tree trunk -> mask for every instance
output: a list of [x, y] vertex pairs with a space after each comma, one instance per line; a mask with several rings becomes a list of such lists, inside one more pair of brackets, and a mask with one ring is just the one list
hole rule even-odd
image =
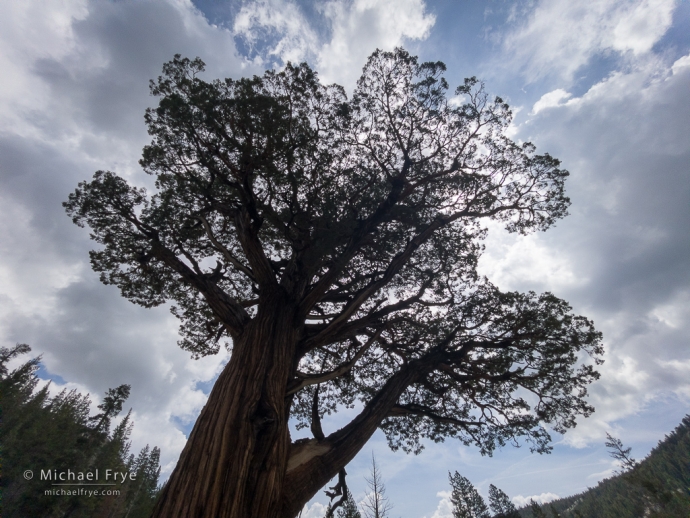
[[158, 518], [279, 518], [283, 486], [290, 446], [285, 392], [293, 360], [297, 335], [294, 325], [294, 309], [278, 289], [261, 301], [257, 315], [234, 342], [232, 356], [216, 382], [187, 442], [176, 467], [161, 493], [152, 516]]
[[369, 402], [358, 416], [343, 428], [334, 432], [322, 440], [313, 439], [294, 444], [291, 451], [284, 486], [282, 510], [281, 518], [294, 518], [308, 501], [344, 467], [350, 462], [368, 441], [404, 391], [406, 387], [423, 373], [424, 365], [420, 362], [412, 362], [390, 378], [376, 396]]
[[234, 344], [231, 359], [217, 380], [184, 448], [177, 465], [159, 497], [152, 518], [294, 518], [308, 501], [356, 455], [373, 434], [405, 389], [423, 371], [423, 366], [413, 362], [394, 375], [351, 423], [326, 437], [317, 439], [303, 439], [291, 444], [288, 426], [290, 400], [286, 397], [288, 380], [292, 370], [298, 331], [294, 326], [296, 309], [283, 295], [273, 294], [270, 300], [262, 301], [257, 314]]

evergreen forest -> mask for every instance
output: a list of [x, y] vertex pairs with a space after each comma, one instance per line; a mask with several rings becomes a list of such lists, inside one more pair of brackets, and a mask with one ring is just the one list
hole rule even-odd
[[610, 442], [606, 445], [613, 449], [612, 456], [622, 461], [623, 470], [615, 476], [602, 481], [596, 486], [582, 493], [555, 501], [543, 506], [534, 506], [519, 510], [523, 518], [541, 517], [582, 518], [686, 518], [690, 516], [690, 415], [687, 415], [678, 426], [657, 445], [644, 460], [638, 463], [629, 457], [630, 448], [622, 448], [620, 441]]
[[[31, 359], [10, 371], [8, 365], [10, 361], [30, 352], [29, 345], [20, 344], [12, 348], [0, 348], [0, 395], [2, 399], [0, 418], [0, 438], [2, 466], [0, 516], [6, 518], [49, 517], [98, 518], [144, 518], [150, 515], [158, 490], [160, 449], [147, 446], [136, 455], [130, 452], [131, 411], [113, 428], [110, 423], [122, 410], [123, 404], [129, 395], [130, 388], [127, 384], [107, 391], [96, 415], [90, 415], [90, 397], [75, 390], [64, 390], [51, 397], [48, 384], [37, 390], [40, 356]], [[61, 480], [46, 480], [42, 473], [95, 473], [96, 468], [100, 470], [98, 482], [103, 482], [105, 469], [133, 475], [126, 481], [110, 486], [77, 485], [80, 480], [65, 480], [71, 485], [56, 485]], [[96, 496], [95, 491], [105, 492]]]
[[[544, 504], [540, 504], [532, 500], [530, 505], [518, 509], [507, 494], [491, 483], [487, 503], [469, 479], [456, 472], [449, 475], [453, 518], [686, 518], [690, 517], [690, 414], [677, 427], [658, 444], [642, 462], [635, 461], [630, 455], [632, 449], [624, 447], [621, 441], [610, 436], [606, 444], [612, 457], [620, 462], [621, 468], [613, 477], [603, 480], [595, 487], [581, 493]], [[369, 486], [367, 500], [358, 504], [346, 487], [336, 513], [330, 506], [325, 518], [389, 518], [391, 506], [385, 494], [385, 489], [380, 493], [375, 492], [373, 485], [368, 478]], [[374, 509], [366, 503], [374, 493], [385, 500], [387, 506]], [[373, 462], [372, 477], [382, 486], [381, 475]]]

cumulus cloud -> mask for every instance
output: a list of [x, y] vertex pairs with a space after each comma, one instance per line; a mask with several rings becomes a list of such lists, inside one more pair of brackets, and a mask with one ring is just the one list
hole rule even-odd
[[[233, 21], [233, 31], [248, 47], [250, 53], [259, 63], [270, 66], [279, 66], [280, 62], [309, 60], [317, 69], [325, 83], [335, 82], [352, 87], [369, 55], [377, 48], [390, 50], [407, 42], [426, 39], [435, 21], [435, 17], [427, 12], [424, 0], [332, 0], [316, 7], [317, 18], [307, 16], [297, 3], [290, 0], [263, 0], [244, 4]], [[318, 31], [316, 25], [328, 27], [328, 31]]]
[[505, 288], [550, 290], [574, 304], [576, 310], [590, 317], [604, 334], [607, 353], [601, 380], [591, 387], [591, 399], [598, 411], [565, 438], [570, 444], [580, 447], [600, 439], [615, 421], [644, 409], [653, 400], [671, 394], [686, 398], [690, 387], [687, 371], [690, 330], [687, 326], [687, 300], [690, 283], [687, 267], [690, 245], [687, 229], [690, 225], [690, 187], [686, 170], [690, 159], [690, 138], [682, 126], [690, 119], [690, 107], [686, 101], [690, 70], [684, 56], [670, 65], [657, 58], [626, 72], [618, 71], [595, 85], [579, 98], [569, 98], [563, 90], [545, 94], [533, 110], [530, 119], [517, 127], [517, 137], [535, 142], [539, 148], [558, 156], [571, 172], [567, 190], [573, 201], [571, 215], [546, 234], [524, 237], [508, 236], [499, 232], [490, 233], [487, 252], [482, 261], [482, 271]]
[[355, 0], [351, 2], [330, 2], [325, 5], [324, 12], [332, 27], [331, 40], [321, 48], [317, 58], [318, 68], [326, 82], [335, 82], [348, 86], [352, 86], [368, 56], [377, 48], [390, 50], [412, 40], [421, 40], [427, 37], [435, 21], [435, 17], [427, 12], [424, 0]]
[[436, 494], [436, 496], [441, 498], [434, 513], [431, 516], [431, 518], [453, 518], [453, 506], [451, 500], [451, 492], [447, 491], [441, 491]]
[[313, 57], [315, 50], [318, 46], [318, 36], [296, 3], [284, 0], [263, 0], [244, 4], [235, 18], [233, 25], [233, 30], [235, 34], [243, 39], [249, 47], [250, 54], [256, 54], [263, 64], [272, 66], [269, 60], [278, 58], [284, 62], [290, 61], [298, 63]]
[[571, 80], [576, 72], [590, 61], [593, 56], [609, 52], [638, 56], [648, 53], [671, 25], [673, 12], [677, 4], [677, 0], [646, 0], [635, 2], [620, 0], [605, 0], [597, 2], [574, 2], [566, 0], [542, 0], [525, 16], [515, 16], [516, 28], [504, 37], [504, 48], [512, 56], [511, 63], [518, 66], [530, 80], [536, 80], [547, 75], [556, 75], [566, 80]]
[[311, 505], [306, 504], [301, 512], [300, 516], [304, 518], [320, 518], [326, 515], [327, 508], [328, 507], [318, 502], [316, 502]]
[[556, 494], [546, 492], [548, 493], [542, 493], [538, 495], [525, 496], [519, 495], [516, 496], [511, 499], [513, 503], [516, 507], [521, 508], [526, 506], [530, 504], [532, 500], [540, 504], [544, 504], [561, 498]]
[[531, 114], [534, 115], [545, 109], [559, 106], [573, 95], [562, 89], [556, 89], [541, 96], [541, 97], [534, 105]]

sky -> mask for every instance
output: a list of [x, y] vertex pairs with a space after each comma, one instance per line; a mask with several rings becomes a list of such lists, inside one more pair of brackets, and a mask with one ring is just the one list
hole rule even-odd
[[[142, 146], [149, 142], [142, 114], [155, 103], [147, 84], [176, 53], [207, 62], [206, 78], [249, 76], [292, 62], [308, 61], [324, 83], [338, 82], [351, 91], [370, 52], [403, 46], [422, 60], [445, 61], [448, 81], [453, 87], [470, 75], [484, 79], [489, 92], [507, 100], [515, 115], [509, 134], [559, 158], [571, 174], [565, 187], [572, 201], [569, 216], [544, 233], [516, 237], [491, 224], [479, 271], [504, 290], [551, 291], [572, 304], [575, 312], [589, 317], [603, 333], [606, 351], [600, 379], [589, 390], [596, 413], [563, 436], [555, 434], [552, 455], [531, 454], [528, 448], [505, 447], [489, 458], [457, 442], [429, 443], [418, 457], [388, 450], [383, 435], [377, 433], [348, 468], [348, 482], [357, 500], [363, 500], [372, 452], [377, 457], [396, 518], [450, 518], [448, 472], [456, 470], [470, 479], [485, 497], [492, 482], [519, 503], [567, 496], [593, 486], [617, 468], [603, 446], [607, 430], [622, 439], [640, 459], [690, 411], [690, 65], [690, 2], [686, 0], [519, 0], [407, 0], [255, 1], [195, 0], [67, 0], [44, 2], [9, 0], [0, 3], [0, 281], [0, 346], [28, 343], [43, 359], [39, 375], [56, 391], [66, 387], [90, 393], [95, 405], [109, 387], [130, 383], [134, 450], [149, 444], [162, 448], [163, 479], [169, 475], [217, 374], [228, 359], [227, 351], [195, 361], [177, 346], [177, 323], [164, 307], [145, 309], [126, 302], [115, 287], [102, 285], [88, 264], [89, 232], [73, 225], [60, 206], [77, 184], [99, 169], [113, 170], [135, 184], [151, 188], [152, 181], [138, 166]], [[321, 493], [302, 512], [304, 518], [323, 517], [327, 497]], [[323, 422], [327, 433], [347, 422], [347, 411]]]

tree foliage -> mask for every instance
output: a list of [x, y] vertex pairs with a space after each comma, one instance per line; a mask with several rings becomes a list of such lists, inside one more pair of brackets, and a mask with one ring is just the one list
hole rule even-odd
[[506, 493], [492, 484], [489, 485], [489, 505], [493, 513], [494, 513], [493, 518], [520, 518], [516, 508]]
[[451, 496], [451, 502], [453, 506], [453, 518], [490, 518], [489, 510], [484, 500], [470, 481], [461, 475], [456, 471], [453, 475], [449, 474], [452, 491]]
[[449, 474], [449, 478], [452, 490], [451, 496], [452, 510], [454, 518], [520, 518], [520, 513], [511, 501], [507, 494], [492, 484], [489, 487], [489, 506], [487, 506], [483, 498], [469, 480], [461, 475], [457, 471], [453, 474]]
[[620, 463], [621, 468], [618, 475], [635, 468], [638, 464], [636, 460], [630, 456], [631, 448], [625, 448], [622, 442], [619, 438], [614, 437], [607, 431], [605, 445], [609, 450], [609, 455]]
[[[31, 348], [23, 343], [11, 348], [0, 348], [0, 392], [2, 396], [0, 438], [2, 446], [2, 516], [22, 518], [30, 516], [115, 517], [143, 518], [149, 516], [158, 491], [159, 461], [160, 449], [145, 447], [137, 457], [129, 454], [129, 437], [132, 427], [129, 413], [114, 429], [110, 430], [110, 420], [120, 412], [129, 392], [129, 385], [123, 385], [108, 391], [100, 408], [104, 413], [89, 417], [90, 398], [75, 391], [64, 390], [52, 398], [48, 392], [48, 385], [36, 391], [39, 380], [36, 374], [41, 357], [33, 358], [10, 372], [7, 364], [11, 360], [29, 352]], [[136, 473], [136, 479], [117, 487], [119, 495], [88, 498], [82, 495], [49, 495], [44, 492], [54, 488], [50, 482], [40, 479], [40, 470], [83, 472], [99, 469], [102, 477], [106, 468], [116, 471]], [[24, 475], [25, 470], [33, 471], [33, 478], [27, 479]]]
[[541, 506], [533, 499], [531, 499], [530, 502], [529, 506], [532, 514], [532, 518], [547, 518], [547, 517], [546, 513], [542, 510]]
[[[562, 433], [594, 409], [585, 402], [586, 386], [598, 377], [587, 356], [598, 362], [602, 352], [599, 334], [587, 318], [572, 315], [570, 305], [551, 294], [502, 292], [476, 272], [487, 220], [501, 221], [509, 231], [523, 234], [546, 229], [568, 213], [564, 182], [568, 174], [551, 155], [537, 153], [531, 143], [515, 143], [505, 135], [513, 114], [502, 98], [490, 98], [481, 82], [470, 77], [449, 96], [442, 62], [421, 62], [400, 48], [392, 52], [376, 51], [369, 59], [350, 99], [338, 85], [323, 85], [305, 63], [251, 78], [204, 81], [202, 60], [176, 57], [150, 87], [161, 102], [145, 114], [152, 142], [144, 148], [141, 166], [156, 179], [152, 195], [110, 171], [98, 171], [90, 182], [82, 182], [64, 205], [76, 224], [89, 227], [100, 248], [91, 252], [91, 263], [104, 283], [118, 286], [124, 297], [147, 308], [169, 302], [180, 321], [180, 345], [196, 357], [215, 353], [225, 341], [234, 351], [284, 349], [280, 365], [258, 375], [262, 379], [287, 373], [284, 390], [257, 404], [257, 410], [280, 406], [328, 448], [333, 473], [299, 472], [326, 483], [379, 426], [393, 449], [420, 452], [423, 437], [436, 441], [453, 436], [489, 455], [498, 447], [525, 437], [537, 452], [550, 451], [547, 424]], [[351, 425], [327, 437], [319, 424], [324, 415], [360, 401], [365, 409]], [[251, 323], [267, 312], [288, 322], [269, 343], [249, 343], [249, 336], [260, 336]], [[287, 477], [286, 484], [304, 485]]]
[[357, 504], [349, 490], [347, 490], [346, 497], [342, 505], [337, 511], [336, 518], [362, 518], [361, 514], [358, 508]]

